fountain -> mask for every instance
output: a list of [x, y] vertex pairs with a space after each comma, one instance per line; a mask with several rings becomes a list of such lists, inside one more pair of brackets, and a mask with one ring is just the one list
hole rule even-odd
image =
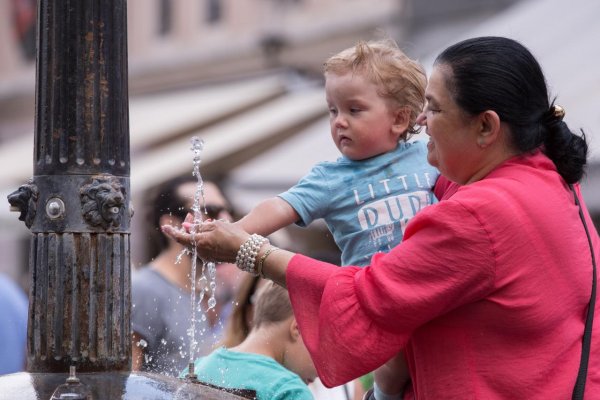
[[[190, 294], [191, 325], [187, 332], [190, 337], [189, 357], [187, 378], [194, 380], [198, 377], [194, 374], [194, 366], [195, 354], [197, 343], [195, 336], [196, 330], [196, 314], [194, 310], [200, 308], [207, 290], [211, 293], [207, 303], [207, 309], [203, 311], [202, 318], [205, 322], [207, 313], [216, 306], [215, 291], [216, 293], [216, 265], [212, 262], [206, 262], [202, 259], [201, 270], [201, 277], [199, 281], [202, 285], [199, 293], [200, 297], [196, 301], [197, 267], [198, 258], [196, 246], [192, 246], [191, 249], [184, 249], [177, 259], [179, 259], [186, 254], [191, 254], [191, 296]], [[201, 153], [204, 148], [204, 140], [194, 136], [191, 140], [193, 156], [193, 175], [197, 180], [196, 190], [194, 196], [192, 209], [193, 213], [193, 220], [195, 224], [200, 224], [204, 219], [203, 214], [207, 215], [204, 194], [204, 183], [200, 171]], [[194, 240], [194, 234], [192, 234], [192, 240]]]
[[27, 372], [0, 376], [0, 399], [185, 399], [189, 398], [215, 400], [252, 398], [253, 393], [242, 390], [228, 390], [198, 383], [193, 377], [183, 380], [160, 375], [131, 372], [130, 291], [130, 268], [129, 245], [131, 209], [129, 183], [130, 158], [129, 151], [126, 26], [126, 0], [86, 0], [66, 1], [38, 0], [36, 110], [33, 178], [8, 197], [12, 208], [31, 231], [29, 308], [27, 350]]

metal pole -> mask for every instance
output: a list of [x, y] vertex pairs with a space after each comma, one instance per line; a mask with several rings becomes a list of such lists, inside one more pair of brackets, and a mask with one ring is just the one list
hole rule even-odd
[[32, 372], [65, 372], [74, 364], [79, 372], [114, 371], [128, 371], [131, 367], [130, 308], [130, 190], [129, 179], [130, 169], [128, 111], [126, 25], [126, 0], [38, 0], [38, 44], [36, 88], [36, 113], [34, 151], [34, 175], [31, 181], [9, 196], [11, 205], [20, 211], [20, 215], [32, 232], [29, 260], [31, 277], [27, 371]]

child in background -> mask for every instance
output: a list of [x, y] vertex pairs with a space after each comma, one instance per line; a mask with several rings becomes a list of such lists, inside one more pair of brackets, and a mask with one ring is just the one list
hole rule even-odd
[[436, 201], [432, 190], [439, 172], [427, 163], [426, 141], [408, 142], [409, 137], [416, 132], [415, 126], [416, 118], [423, 108], [426, 76], [422, 66], [410, 59], [392, 41], [358, 42], [360, 43], [328, 59], [324, 67], [326, 99], [329, 108], [331, 137], [342, 155], [336, 162], [320, 162], [295, 186], [274, 198], [263, 201], [238, 222], [245, 231], [266, 236], [292, 223], [304, 226], [319, 218], [324, 219], [342, 253], [342, 265], [368, 266], [372, 254], [389, 250], [401, 241], [406, 224], [420, 210]]
[[[300, 334], [292, 309], [287, 290], [268, 281], [260, 290], [255, 306], [253, 323], [249, 335], [238, 345], [229, 349], [222, 347], [215, 350], [207, 356], [198, 358], [194, 364], [198, 380], [224, 388], [255, 390], [258, 400], [312, 400], [313, 396], [306, 385], [316, 379], [316, 370]], [[187, 369], [180, 374], [183, 378], [188, 373]]]
[[248, 335], [251, 329], [254, 316], [254, 310], [257, 297], [260, 290], [268, 281], [257, 276], [244, 272], [242, 276], [236, 293], [232, 303], [232, 309], [225, 322], [224, 331], [220, 340], [215, 347], [223, 347], [230, 348], [239, 345]]
[[[240, 344], [248, 335], [251, 329], [253, 320], [255, 305], [259, 292], [265, 284], [269, 281], [242, 271], [243, 275], [233, 303], [233, 308], [227, 319], [225, 326], [224, 333], [218, 347], [232, 348]], [[317, 379], [307, 386], [316, 400], [360, 400], [365, 391], [363, 390], [355, 397], [350, 397], [354, 393], [352, 384], [347, 384], [336, 388], [330, 389], [324, 387], [320, 380]]]

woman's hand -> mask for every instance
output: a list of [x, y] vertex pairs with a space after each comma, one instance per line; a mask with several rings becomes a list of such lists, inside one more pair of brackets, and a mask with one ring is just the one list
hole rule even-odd
[[171, 225], [163, 225], [161, 228], [163, 232], [178, 242], [189, 247], [196, 246], [198, 257], [206, 261], [235, 263], [237, 253], [241, 245], [247, 240], [250, 235], [236, 225], [221, 221], [208, 221], [197, 224], [193, 224], [193, 216], [189, 213], [183, 225], [183, 229], [179, 229]]
[[[199, 224], [194, 224], [192, 215], [188, 215], [181, 229], [171, 225], [163, 225], [161, 228], [164, 233], [185, 246], [196, 247], [198, 257], [206, 261], [236, 263], [236, 257], [241, 245], [249, 239], [250, 235], [237, 224], [233, 224], [219, 220], [203, 222]], [[287, 265], [295, 253], [283, 250], [269, 252], [268, 257], [263, 257], [270, 246], [265, 245], [257, 255], [256, 262], [262, 259], [264, 263], [262, 271], [264, 277], [272, 280], [283, 287], [286, 287], [286, 275]]]

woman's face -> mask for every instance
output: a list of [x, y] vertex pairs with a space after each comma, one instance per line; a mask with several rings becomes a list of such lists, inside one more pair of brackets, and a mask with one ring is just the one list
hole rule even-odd
[[477, 145], [478, 127], [478, 119], [467, 115], [456, 103], [447, 87], [446, 81], [451, 71], [446, 65], [436, 65], [431, 73], [425, 93], [427, 103], [424, 110], [417, 119], [417, 123], [426, 127], [426, 132], [430, 137], [428, 145], [428, 162], [439, 169], [441, 173], [449, 179], [460, 184], [467, 184], [477, 171], [480, 160], [480, 149]]

